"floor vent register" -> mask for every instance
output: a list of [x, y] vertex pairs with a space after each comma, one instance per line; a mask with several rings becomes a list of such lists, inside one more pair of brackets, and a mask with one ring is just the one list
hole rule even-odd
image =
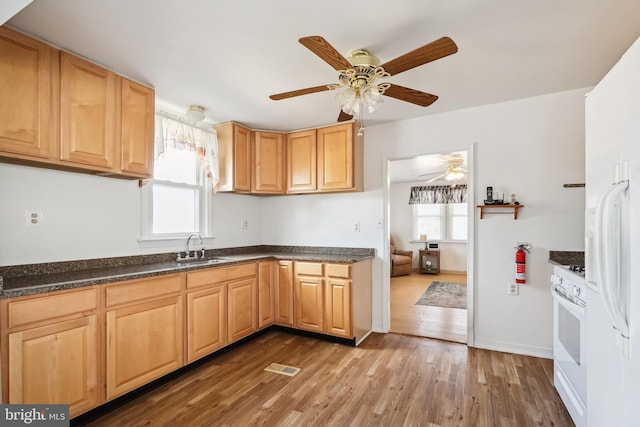
[[300, 372], [301, 368], [298, 368], [284, 365], [275, 363], [273, 363], [264, 369], [264, 370], [268, 372], [276, 373], [284, 375], [293, 377]]

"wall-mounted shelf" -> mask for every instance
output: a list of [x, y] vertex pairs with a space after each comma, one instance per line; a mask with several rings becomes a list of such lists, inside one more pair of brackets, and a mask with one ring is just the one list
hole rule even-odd
[[511, 214], [513, 211], [514, 219], [515, 221], [518, 216], [519, 209], [524, 207], [524, 205], [480, 205], [476, 206], [480, 209], [480, 219], [483, 219], [484, 214], [486, 209], [488, 214]]

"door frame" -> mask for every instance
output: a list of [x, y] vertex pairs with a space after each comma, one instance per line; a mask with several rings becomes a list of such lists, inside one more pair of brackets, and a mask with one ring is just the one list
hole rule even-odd
[[[476, 174], [476, 142], [461, 149], [452, 148], [446, 152], [461, 151], [467, 151], [467, 179], [468, 229], [467, 254], [467, 345], [473, 347], [475, 339], [474, 333], [475, 305], [475, 297], [476, 259], [475, 242], [477, 238], [476, 227], [476, 192], [475, 188]], [[390, 329], [390, 251], [389, 247], [390, 233], [390, 165], [393, 160], [404, 160], [408, 157], [401, 158], [397, 157], [392, 158], [384, 157], [383, 162], [383, 176], [384, 180], [383, 191], [383, 210], [384, 216], [383, 231], [382, 306], [382, 323], [383, 331], [388, 333]], [[415, 154], [413, 157], [425, 155], [435, 155], [443, 153], [443, 149], [435, 152]]]

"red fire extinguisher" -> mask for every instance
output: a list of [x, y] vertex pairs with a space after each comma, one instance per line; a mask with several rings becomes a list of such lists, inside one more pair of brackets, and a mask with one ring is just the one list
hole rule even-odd
[[525, 251], [528, 252], [528, 248], [524, 245], [520, 245], [515, 249], [517, 249], [515, 257], [515, 282], [519, 284], [526, 284], [526, 255]]

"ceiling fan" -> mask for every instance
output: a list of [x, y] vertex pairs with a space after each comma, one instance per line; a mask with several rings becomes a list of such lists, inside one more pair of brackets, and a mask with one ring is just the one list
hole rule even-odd
[[434, 95], [394, 84], [386, 83], [377, 83], [377, 79], [384, 79], [458, 52], [457, 46], [449, 37], [443, 37], [385, 63], [381, 65], [379, 59], [372, 55], [367, 50], [361, 49], [353, 51], [348, 59], [343, 56], [321, 36], [310, 36], [299, 39], [300, 43], [306, 47], [331, 66], [337, 71], [339, 84], [328, 84], [271, 95], [269, 99], [278, 100], [329, 90], [344, 89], [337, 96], [341, 107], [338, 122], [350, 120], [364, 108], [368, 108], [369, 112], [373, 112], [378, 103], [382, 102], [379, 96], [384, 95], [424, 107], [429, 106], [439, 98]]
[[426, 181], [428, 183], [436, 181], [443, 178], [447, 181], [459, 181], [467, 176], [467, 170], [463, 167], [464, 161], [461, 157], [453, 157], [445, 160], [446, 170], [439, 172], [423, 174], [418, 176], [423, 176], [438, 175]]

